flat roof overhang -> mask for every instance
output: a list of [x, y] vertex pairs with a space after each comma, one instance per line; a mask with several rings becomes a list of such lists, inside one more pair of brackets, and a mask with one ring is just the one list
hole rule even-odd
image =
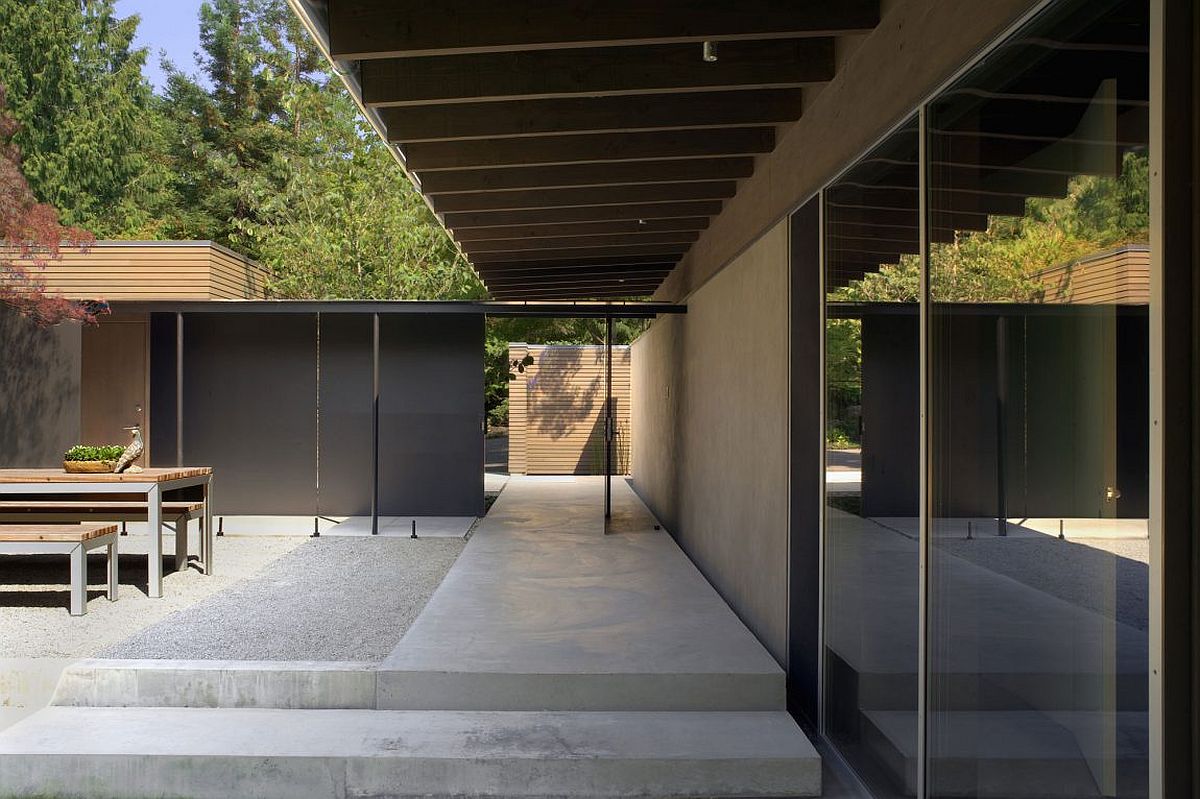
[[812, 2], [679, 0], [495, 4], [486, 0], [452, 0], [434, 5], [398, 4], [390, 0], [288, 0], [370, 121], [496, 300], [616, 299], [651, 296], [754, 169], [758, 158], [774, 149], [777, 128], [801, 117], [806, 92], [834, 78], [837, 37], [868, 32], [879, 22], [879, 0], [848, 0]]
[[177, 313], [200, 314], [223, 313], [247, 314], [348, 313], [397, 314], [456, 314], [513, 317], [564, 318], [653, 318], [661, 314], [686, 314], [686, 305], [655, 302], [514, 302], [492, 301], [371, 301], [349, 300], [219, 300], [213, 301], [139, 300], [135, 301], [114, 301], [109, 304], [113, 313]]

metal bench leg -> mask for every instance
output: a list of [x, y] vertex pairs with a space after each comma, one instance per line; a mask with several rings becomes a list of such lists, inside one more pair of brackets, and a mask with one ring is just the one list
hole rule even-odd
[[79, 545], [70, 552], [70, 615], [79, 616], [86, 614], [87, 595], [87, 573], [86, 552], [83, 546]]
[[115, 602], [118, 598], [118, 540], [115, 536], [111, 543], [107, 545], [107, 551], [108, 599]]
[[148, 597], [153, 598], [161, 598], [163, 574], [162, 561], [162, 521], [161, 490], [159, 484], [152, 484], [147, 493], [148, 510], [147, 514], [149, 539], [148, 568]]
[[205, 575], [211, 576], [214, 572], [213, 568], [214, 556], [214, 534], [212, 498], [212, 480], [211, 475], [204, 484], [203, 506], [202, 537], [206, 545], [204, 556]]
[[184, 515], [176, 519], [174, 524], [175, 534], [175, 570], [180, 571], [187, 568], [188, 554], [188, 516]]
[[197, 518], [198, 526], [198, 536], [199, 556], [206, 574], [208, 573], [210, 553], [209, 553], [204, 514], [203, 509]]

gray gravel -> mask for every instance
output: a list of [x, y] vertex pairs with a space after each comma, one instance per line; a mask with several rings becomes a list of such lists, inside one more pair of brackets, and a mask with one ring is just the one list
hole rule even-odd
[[259, 573], [100, 652], [100, 658], [380, 661], [392, 651], [466, 544], [462, 539], [424, 539], [353, 537], [324, 537], [309, 540]]
[[[217, 573], [208, 577], [193, 567], [174, 573], [172, 556], [164, 557], [165, 569], [163, 598], [151, 599], [146, 596], [148, 536], [133, 534], [120, 537], [120, 579], [119, 602], [109, 602], [105, 597], [106, 574], [104, 553], [100, 552], [88, 557], [89, 597], [87, 614], [78, 618], [69, 615], [69, 563], [65, 556], [0, 556], [0, 658], [69, 658], [90, 657], [102, 650], [269, 567], [272, 562], [309, 540], [304, 537], [221, 537], [216, 539]], [[167, 536], [163, 547], [166, 552], [174, 551], [173, 536]], [[199, 542], [192, 541], [192, 552], [196, 551]]]
[[1091, 539], [1061, 540], [1049, 537], [1027, 538], [980, 537], [973, 540], [939, 540], [935, 547], [1059, 598], [1142, 630], [1148, 628], [1148, 572], [1149, 542], [1145, 539]]

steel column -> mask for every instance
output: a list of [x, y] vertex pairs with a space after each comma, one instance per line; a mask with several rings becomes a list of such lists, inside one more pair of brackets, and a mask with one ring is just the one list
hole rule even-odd
[[373, 394], [372, 417], [373, 426], [372, 443], [372, 493], [371, 510], [372, 522], [371, 529], [372, 535], [378, 535], [379, 501], [379, 417], [380, 383], [379, 358], [380, 352], [380, 324], [379, 313], [374, 313], [373, 318]]
[[611, 518], [611, 477], [613, 472], [612, 455], [612, 446], [614, 431], [613, 400], [612, 389], [612, 341], [613, 337], [612, 326], [613, 319], [611, 315], [606, 315], [605, 321], [606, 373], [605, 430], [605, 519]]

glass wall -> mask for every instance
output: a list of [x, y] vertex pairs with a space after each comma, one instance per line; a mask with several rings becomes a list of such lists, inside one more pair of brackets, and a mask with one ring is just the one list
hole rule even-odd
[[930, 230], [938, 231], [929, 252], [929, 409], [931, 513], [929, 560], [929, 794], [938, 797], [1143, 797], [1147, 792], [1148, 341], [1148, 4], [1089, 0], [1056, 4], [934, 100], [927, 110]]
[[[911, 118], [825, 190], [826, 481], [824, 543], [824, 732], [879, 796], [974, 797], [1136, 797], [1148, 794], [1149, 214], [1149, 12], [1147, 0], [1064, 0], [1053, 3], [923, 107], [923, 121]], [[921, 429], [927, 443], [926, 496], [921, 496]], [[924, 379], [926, 424], [920, 425]]]
[[918, 681], [919, 327], [919, 132], [915, 116], [825, 191], [826, 291], [826, 421], [824, 724], [826, 733], [881, 795], [912, 793], [916, 762], [904, 753], [916, 742]]

